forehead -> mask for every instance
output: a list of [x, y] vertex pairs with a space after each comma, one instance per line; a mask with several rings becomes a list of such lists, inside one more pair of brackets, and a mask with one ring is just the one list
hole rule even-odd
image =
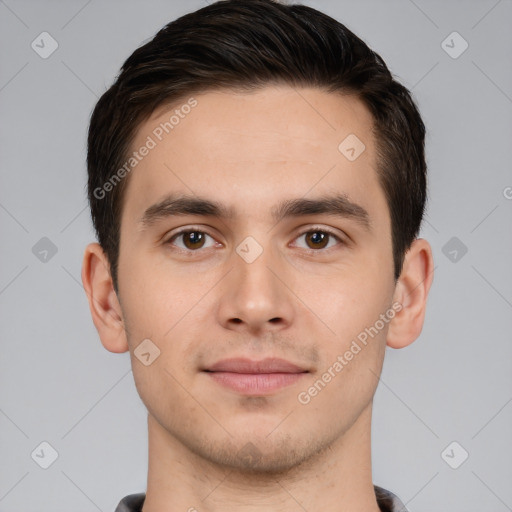
[[[161, 108], [140, 126], [130, 150], [144, 154], [131, 172], [124, 199], [123, 216], [130, 224], [135, 223], [146, 208], [171, 192], [213, 197], [242, 214], [252, 214], [253, 207], [263, 213], [283, 197], [293, 198], [339, 192], [367, 204], [369, 209], [385, 206], [377, 180], [372, 116], [363, 103], [354, 96], [330, 93], [314, 88], [294, 88], [286, 86], [271, 86], [248, 93], [225, 91], [212, 91], [183, 98], [169, 107]], [[142, 151], [145, 146], [152, 149]]]

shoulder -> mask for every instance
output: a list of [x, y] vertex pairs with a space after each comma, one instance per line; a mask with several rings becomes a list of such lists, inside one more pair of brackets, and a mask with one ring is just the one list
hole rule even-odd
[[145, 498], [145, 493], [138, 493], [136, 494], [132, 494], [125, 497], [120, 501], [114, 512], [141, 512], [142, 508]]
[[405, 506], [402, 502], [396, 495], [389, 491], [381, 487], [374, 485], [375, 492], [378, 504], [382, 512], [408, 512]]

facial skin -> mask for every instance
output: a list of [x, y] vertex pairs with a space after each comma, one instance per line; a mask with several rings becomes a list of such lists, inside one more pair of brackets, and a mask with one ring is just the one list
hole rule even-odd
[[[81, 274], [95, 324], [104, 347], [111, 352], [130, 352], [136, 387], [148, 411], [149, 455], [148, 486], [144, 512], [167, 510], [229, 511], [342, 510], [379, 512], [372, 485], [370, 437], [372, 401], [382, 367], [386, 345], [397, 349], [412, 343], [421, 332], [433, 268], [431, 249], [426, 240], [416, 239], [407, 253], [400, 281], [394, 282], [389, 210], [376, 173], [376, 153], [371, 114], [358, 99], [317, 90], [270, 86], [249, 94], [221, 91], [193, 95], [198, 103], [132, 171], [124, 200], [120, 237], [119, 296], [114, 292], [107, 261], [98, 243], [88, 245]], [[305, 370], [295, 382], [271, 392], [250, 395], [221, 385], [204, 370], [220, 360], [239, 357], [257, 361], [271, 357], [286, 359]], [[271, 210], [285, 200], [322, 198], [342, 195], [368, 212], [369, 227], [355, 217], [319, 213], [285, 218], [276, 223]], [[160, 218], [144, 227], [140, 220], [147, 209], [170, 194], [205, 198], [232, 209], [232, 219], [190, 214]], [[306, 405], [298, 400], [347, 350], [364, 329], [374, 325], [397, 302], [402, 309], [372, 338]], [[132, 149], [141, 147], [160, 123], [168, 120], [173, 110], [188, 101], [158, 111], [140, 127]], [[355, 134], [367, 147], [355, 161], [349, 161], [337, 148], [349, 134]], [[147, 367], [133, 355], [138, 345], [148, 338], [160, 349], [160, 356]], [[258, 245], [239, 245], [251, 236], [263, 251], [253, 262], [247, 262], [236, 250], [242, 246], [253, 256]], [[172, 235], [184, 229], [203, 232], [203, 239]], [[335, 234], [322, 241], [322, 231]]]

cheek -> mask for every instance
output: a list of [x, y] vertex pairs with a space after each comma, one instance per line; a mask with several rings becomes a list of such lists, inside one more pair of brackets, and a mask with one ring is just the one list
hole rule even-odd
[[[211, 285], [209, 280], [178, 275], [173, 269], [164, 269], [157, 265], [137, 265], [134, 261], [130, 273], [123, 276], [124, 286], [122, 293], [122, 308], [130, 350], [133, 353], [144, 339], [150, 339], [161, 353], [155, 362], [173, 372], [182, 374], [185, 368], [189, 368], [192, 363], [195, 348], [204, 338], [206, 326], [205, 319], [212, 325], [214, 307], [211, 296], [205, 296], [206, 291], [214, 285], [213, 275]], [[140, 375], [142, 379], [154, 379], [141, 370]], [[160, 377], [166, 381], [171, 377], [164, 372]], [[135, 366], [142, 366], [136, 361], [131, 361]]]
[[304, 303], [310, 308], [313, 313], [312, 317], [325, 324], [325, 334], [329, 334], [341, 344], [357, 334], [366, 327], [373, 324], [390, 305], [393, 291], [392, 280], [382, 277], [389, 275], [383, 269], [370, 265], [353, 266], [332, 271], [328, 275], [322, 276], [317, 275], [311, 278], [304, 278], [296, 284], [295, 291], [298, 297], [304, 298]]
[[185, 289], [186, 282], [176, 277], [172, 277], [169, 272], [164, 269], [147, 255], [134, 253], [120, 258], [119, 273], [120, 294], [126, 323], [132, 334], [160, 337], [173, 325], [180, 313], [191, 301], [187, 298], [191, 289]]

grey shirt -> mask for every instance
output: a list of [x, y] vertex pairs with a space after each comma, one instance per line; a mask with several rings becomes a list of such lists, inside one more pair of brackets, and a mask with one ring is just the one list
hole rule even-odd
[[[382, 512], [408, 512], [404, 505], [398, 497], [389, 491], [378, 486], [374, 485], [377, 501], [378, 504]], [[141, 512], [145, 497], [145, 493], [138, 493], [129, 495], [123, 498], [118, 505], [115, 512]]]

